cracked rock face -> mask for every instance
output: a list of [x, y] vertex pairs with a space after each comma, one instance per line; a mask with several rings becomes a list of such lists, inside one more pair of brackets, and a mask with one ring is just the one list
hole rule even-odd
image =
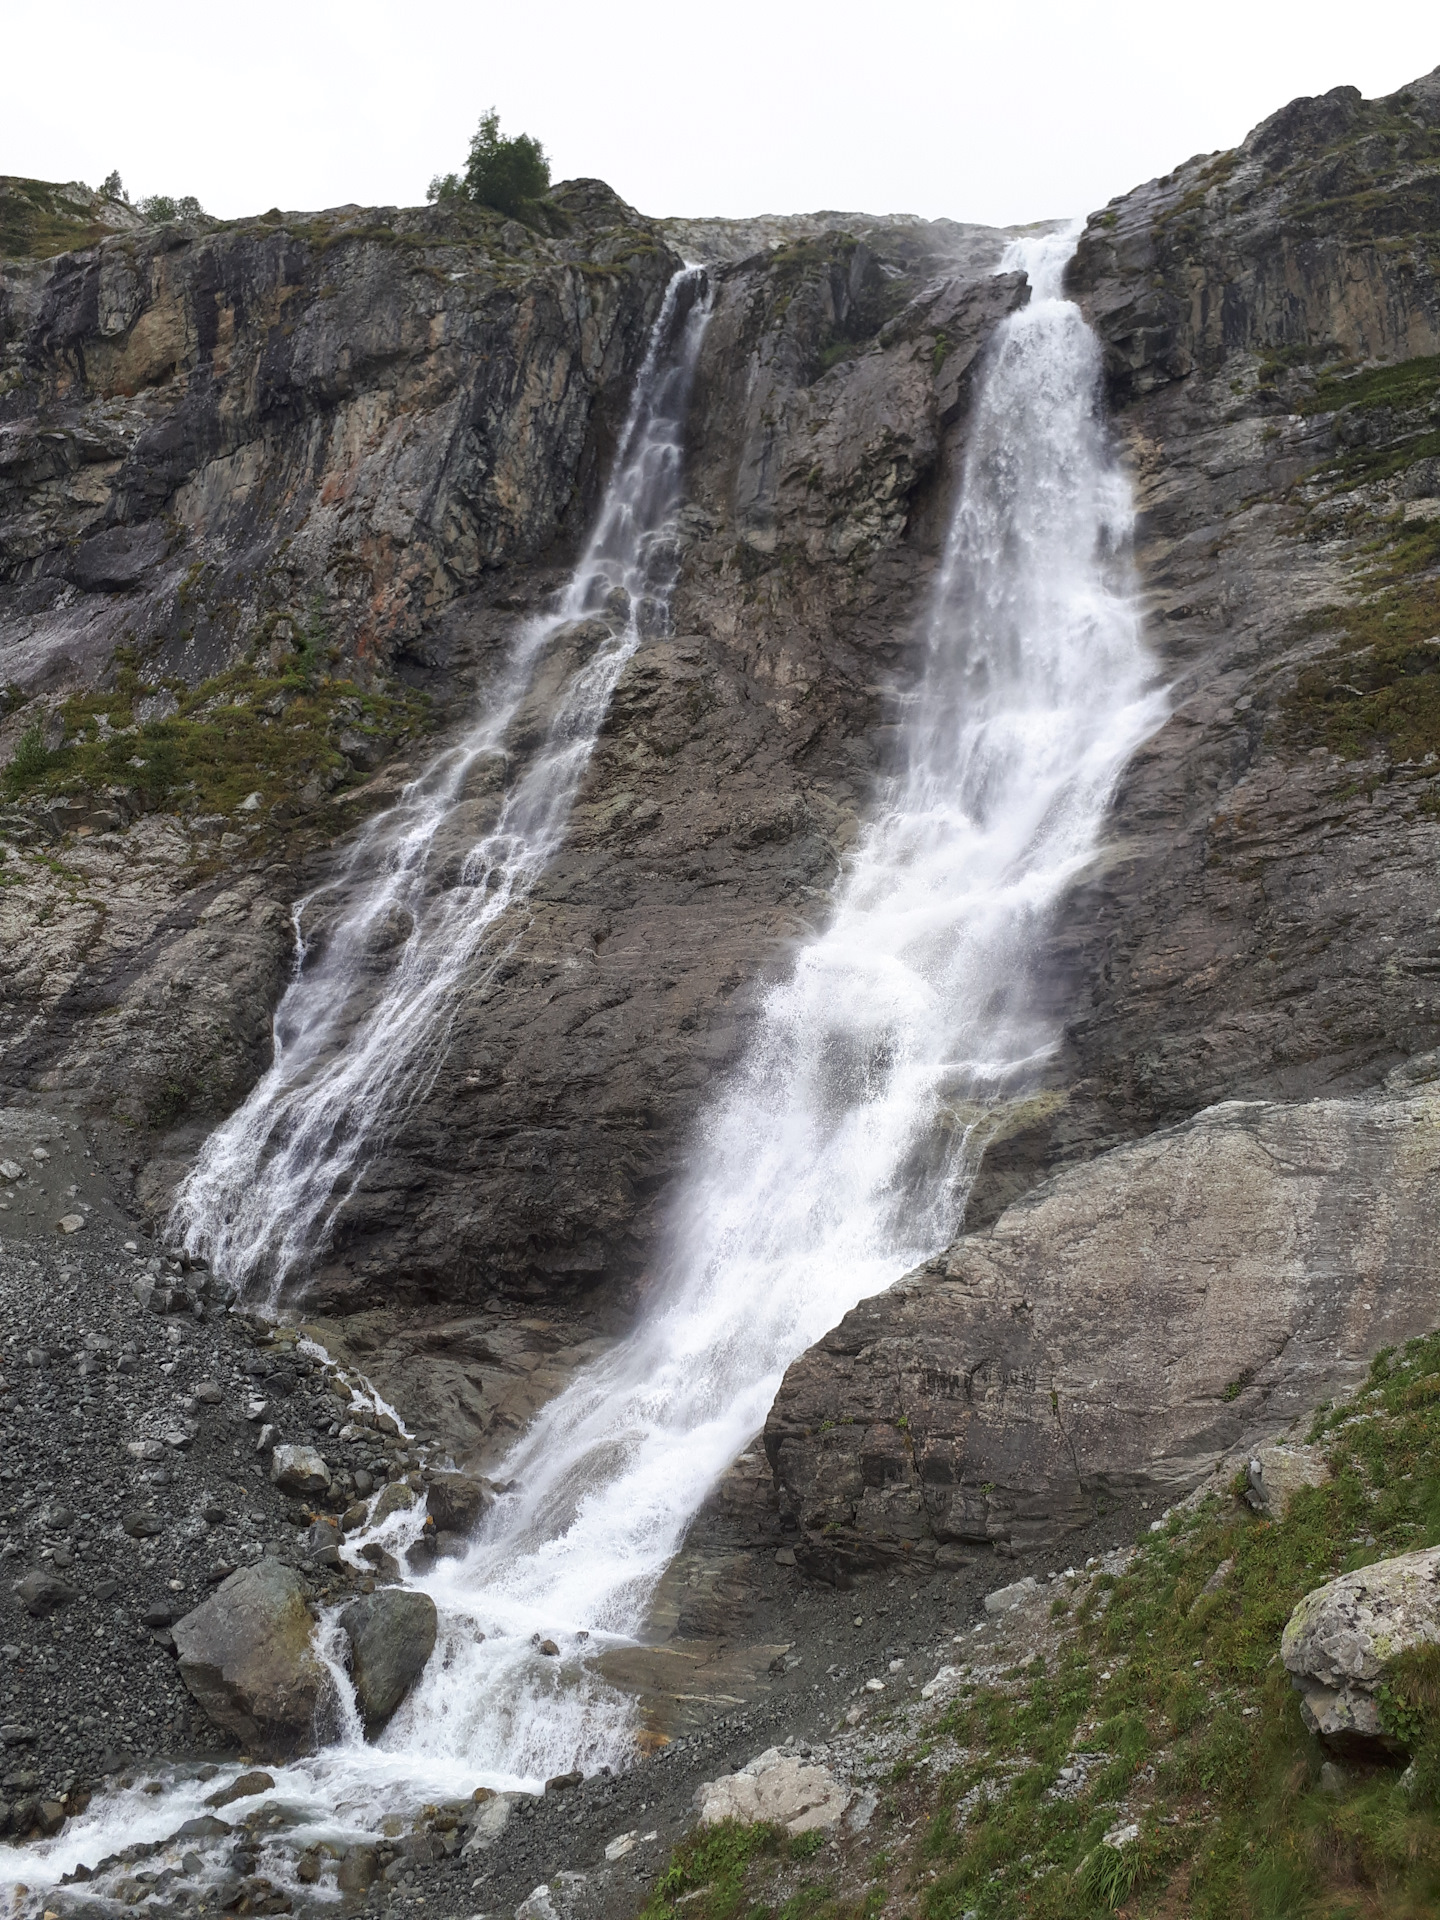
[[1307, 1726], [1336, 1750], [1385, 1748], [1399, 1751], [1403, 1744], [1381, 1726], [1378, 1693], [1390, 1665], [1404, 1650], [1440, 1642], [1440, 1547], [1383, 1560], [1329, 1582], [1306, 1595], [1293, 1612], [1282, 1636], [1281, 1655], [1301, 1698], [1301, 1712]]
[[1433, 1250], [1440, 1232], [1440, 1089], [1404, 1097], [1281, 1106], [1235, 1102], [1062, 1174], [888, 1293], [862, 1303], [788, 1371], [767, 1423], [765, 1443], [798, 1557], [809, 1571], [831, 1579], [884, 1564], [953, 1568], [977, 1552], [1051, 1542], [1128, 1493], [1169, 1501], [1201, 1480], [1233, 1446], [1284, 1426], [1329, 1393], [1355, 1385], [1375, 1348], [1429, 1331], [1434, 1323]]

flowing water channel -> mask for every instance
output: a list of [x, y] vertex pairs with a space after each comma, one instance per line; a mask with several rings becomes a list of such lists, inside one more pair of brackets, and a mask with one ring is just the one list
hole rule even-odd
[[[277, 1776], [288, 1805], [311, 1807], [318, 1838], [374, 1831], [383, 1814], [484, 1786], [530, 1789], [571, 1766], [623, 1765], [633, 1753], [634, 1706], [593, 1673], [595, 1651], [639, 1636], [657, 1583], [705, 1493], [761, 1426], [785, 1367], [859, 1299], [885, 1288], [954, 1237], [986, 1112], [1029, 1088], [1055, 1037], [1033, 1012], [1034, 969], [1049, 913], [1091, 855], [1121, 767], [1164, 712], [1138, 626], [1129, 570], [1130, 496], [1101, 421], [1099, 347], [1060, 283], [1074, 233], [1018, 241], [1001, 264], [1028, 271], [1034, 297], [998, 330], [978, 393], [948, 544], [927, 617], [923, 671], [903, 710], [904, 765], [876, 799], [826, 922], [765, 1002], [744, 1063], [698, 1127], [689, 1174], [673, 1197], [660, 1286], [647, 1321], [545, 1407], [496, 1475], [517, 1488], [498, 1502], [467, 1556], [416, 1579], [438, 1606], [441, 1638], [425, 1675], [375, 1745], [351, 1733]], [[350, 863], [383, 862], [384, 879], [348, 901], [321, 960], [302, 967], [277, 1017], [277, 1063], [245, 1108], [214, 1137], [181, 1200], [190, 1245], [233, 1273], [271, 1274], [316, 1234], [373, 1140], [373, 1102], [418, 1084], [444, 1037], [443, 1003], [464, 968], [490, 962], [489, 930], [553, 851], [608, 694], [674, 570], [664, 529], [679, 497], [679, 435], [705, 300], [673, 285], [642, 380], [616, 482], [557, 625], [521, 638], [512, 672], [518, 688], [561, 621], [584, 617], [619, 583], [631, 609], [564, 688], [542, 753], [504, 793], [496, 823], [468, 857], [470, 881], [436, 896], [427, 864], [472, 767], [503, 749], [499, 712], [421, 778]], [[403, 956], [362, 1023], [334, 1003], [362, 968], [368, 928], [398, 903], [415, 917]], [[190, 1788], [176, 1787], [168, 1810], [96, 1806], [96, 1836], [122, 1818], [184, 1819]], [[57, 1863], [105, 1844], [81, 1831], [52, 1843]], [[398, 1550], [417, 1520], [398, 1514], [377, 1536]], [[397, 1063], [397, 1030], [418, 1019], [422, 1043]], [[262, 1166], [279, 1194], [261, 1202], [247, 1185]], [[536, 1653], [539, 1636], [559, 1643], [559, 1660]]]
[[[681, 500], [683, 434], [696, 364], [711, 306], [705, 270], [687, 267], [671, 280], [650, 338], [609, 485], [583, 554], [555, 610], [523, 624], [481, 715], [459, 744], [440, 755], [360, 834], [336, 878], [297, 903], [295, 973], [274, 1017], [272, 1064], [240, 1109], [211, 1135], [177, 1196], [170, 1226], [174, 1237], [247, 1293], [275, 1305], [286, 1277], [315, 1259], [363, 1168], [440, 1067], [457, 992], [474, 991], [503, 959], [523, 928], [522, 905], [561, 844], [572, 806], [621, 671], [645, 636], [664, 629], [676, 568], [675, 512]], [[533, 748], [515, 740], [539, 705], [546, 709]]]

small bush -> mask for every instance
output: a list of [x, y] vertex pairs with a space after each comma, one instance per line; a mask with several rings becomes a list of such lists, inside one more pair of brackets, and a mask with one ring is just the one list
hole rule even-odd
[[471, 140], [468, 160], [463, 175], [451, 174], [432, 179], [426, 197], [432, 202], [463, 200], [499, 211], [513, 218], [524, 217], [547, 192], [550, 182], [549, 162], [539, 141], [527, 134], [501, 138], [498, 114], [493, 108], [482, 116], [476, 135]]
[[181, 219], [203, 217], [205, 211], [198, 199], [190, 195], [177, 197], [161, 194], [156, 194], [142, 199], [138, 204], [138, 210], [147, 221], [157, 225]]
[[6, 788], [12, 797], [33, 781], [43, 776], [48, 769], [51, 757], [45, 745], [42, 728], [37, 720], [22, 734], [6, 770]]

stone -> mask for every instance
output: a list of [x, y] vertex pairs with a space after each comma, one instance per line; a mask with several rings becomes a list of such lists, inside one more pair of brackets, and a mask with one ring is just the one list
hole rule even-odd
[[1026, 1576], [1022, 1580], [987, 1594], [984, 1600], [985, 1611], [993, 1616], [1018, 1609], [1039, 1595], [1040, 1590], [1038, 1581], [1032, 1576]]
[[[230, 1824], [208, 1814], [193, 1817], [182, 1825], [171, 1838], [176, 1840], [199, 1839], [219, 1839], [234, 1831]], [[208, 1800], [207, 1805], [216, 1803]]]
[[301, 1533], [299, 1543], [302, 1552], [309, 1561], [336, 1568], [341, 1564], [340, 1547], [342, 1535], [339, 1527], [328, 1521], [321, 1520], [313, 1523]]
[[732, 1819], [748, 1824], [763, 1821], [782, 1826], [791, 1834], [832, 1827], [842, 1818], [852, 1793], [826, 1766], [807, 1761], [782, 1749], [771, 1747], [738, 1772], [701, 1785], [694, 1798], [701, 1826]]
[[121, 1522], [124, 1532], [132, 1538], [141, 1539], [157, 1538], [164, 1532], [164, 1523], [152, 1510], [134, 1509], [123, 1512]]
[[1440, 1241], [1440, 1085], [1433, 1080], [1395, 1093], [1294, 1103], [1234, 1101], [1064, 1171], [896, 1286], [861, 1303], [787, 1371], [765, 1426], [765, 1447], [803, 1567], [831, 1578], [878, 1566], [933, 1567], [943, 1547], [1033, 1547], [1091, 1523], [1097, 1505], [1141, 1496], [1168, 1506], [1207, 1476], [1231, 1450], [1285, 1430], [1323, 1399], [1358, 1387], [1377, 1348], [1429, 1332], [1434, 1324], [1433, 1249]]
[[126, 1450], [133, 1458], [142, 1463], [155, 1464], [163, 1461], [166, 1456], [166, 1447], [162, 1440], [147, 1438], [126, 1443]]
[[217, 1809], [231, 1804], [241, 1799], [249, 1798], [274, 1789], [276, 1783], [272, 1775], [262, 1770], [251, 1770], [241, 1774], [227, 1786], [206, 1798], [205, 1805]]
[[545, 1781], [544, 1788], [545, 1793], [564, 1791], [582, 1784], [584, 1776], [582, 1770], [575, 1769], [550, 1777]]
[[81, 1230], [86, 1224], [84, 1214], [72, 1213], [62, 1216], [56, 1224], [56, 1230], [63, 1235], [70, 1236]]
[[442, 1472], [429, 1475], [426, 1492], [428, 1510], [438, 1531], [468, 1536], [493, 1504], [495, 1495], [489, 1483], [475, 1476], [459, 1473]]
[[0, 1159], [0, 1177], [9, 1182], [14, 1182], [21, 1178], [23, 1170], [20, 1164], [10, 1159]]
[[193, 1397], [203, 1405], [213, 1407], [222, 1404], [224, 1396], [223, 1391], [219, 1384], [213, 1380], [206, 1379], [199, 1382], [193, 1390]]
[[558, 1657], [560, 1653], [559, 1645], [552, 1639], [546, 1637], [538, 1642], [537, 1650], [544, 1657]]
[[280, 1759], [312, 1749], [315, 1707], [325, 1681], [324, 1669], [315, 1653], [303, 1582], [296, 1573], [268, 1557], [228, 1577], [211, 1597], [173, 1627], [181, 1678], [214, 1725], [237, 1738], [245, 1749], [266, 1758]]
[[1249, 1462], [1246, 1501], [1256, 1510], [1274, 1521], [1284, 1518], [1294, 1494], [1302, 1488], [1320, 1487], [1333, 1477], [1322, 1452], [1313, 1446], [1278, 1444], [1259, 1448]]
[[345, 1895], [364, 1894], [378, 1877], [379, 1865], [377, 1850], [371, 1845], [350, 1845], [339, 1863], [336, 1882], [338, 1890]]
[[11, 1591], [33, 1617], [43, 1618], [78, 1597], [76, 1588], [52, 1574], [34, 1569], [12, 1585]]
[[330, 1470], [321, 1455], [312, 1447], [297, 1445], [275, 1445], [270, 1468], [270, 1481], [282, 1491], [294, 1494], [321, 1494], [328, 1491], [332, 1483]]
[[371, 1515], [371, 1524], [377, 1526], [393, 1514], [411, 1509], [415, 1503], [415, 1495], [403, 1481], [394, 1481], [382, 1488]]
[[1390, 1664], [1403, 1650], [1440, 1642], [1440, 1546], [1389, 1558], [1327, 1582], [1310, 1592], [1297, 1604], [1281, 1636], [1281, 1658], [1301, 1696], [1301, 1714], [1307, 1726], [1338, 1754], [1405, 1750], [1402, 1742], [1381, 1727], [1378, 1694]]
[[438, 1619], [435, 1605], [428, 1595], [398, 1588], [385, 1588], [350, 1603], [340, 1615], [340, 1624], [349, 1642], [351, 1671], [358, 1703], [368, 1734], [382, 1729], [425, 1668], [436, 1642]]

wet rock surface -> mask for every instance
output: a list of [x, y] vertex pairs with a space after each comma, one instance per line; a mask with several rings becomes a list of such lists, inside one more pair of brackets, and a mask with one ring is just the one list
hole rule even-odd
[[340, 1615], [340, 1624], [349, 1643], [351, 1673], [359, 1708], [368, 1732], [376, 1731], [387, 1722], [426, 1665], [435, 1647], [438, 1619], [434, 1603], [426, 1594], [389, 1588], [351, 1602]]

